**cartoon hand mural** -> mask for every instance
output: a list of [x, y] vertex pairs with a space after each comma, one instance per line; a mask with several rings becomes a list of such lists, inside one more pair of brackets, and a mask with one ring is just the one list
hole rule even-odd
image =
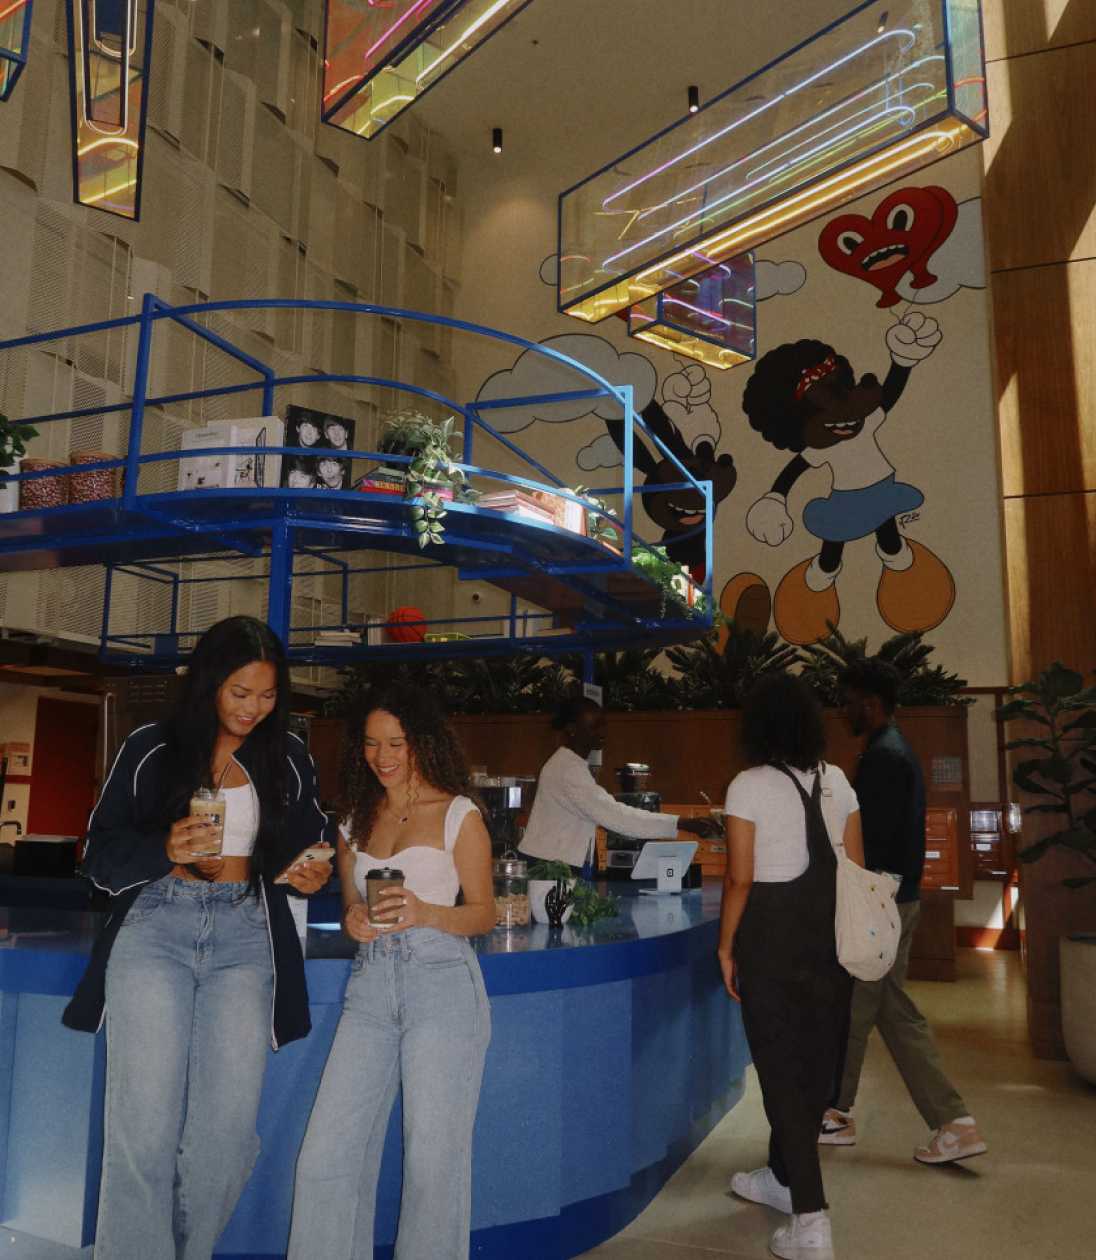
[[943, 337], [936, 320], [919, 312], [912, 312], [888, 329], [885, 340], [892, 359], [895, 363], [907, 367], [913, 367], [931, 355]]
[[758, 362], [742, 398], [751, 426], [776, 448], [794, 452], [768, 492], [751, 507], [746, 519], [750, 534], [769, 545], [781, 545], [793, 531], [785, 501], [794, 484], [812, 468], [828, 467], [833, 477], [829, 495], [807, 502], [802, 515], [805, 529], [821, 541], [821, 551], [790, 569], [777, 588], [773, 611], [778, 631], [789, 643], [808, 644], [826, 636], [828, 623], [837, 624], [841, 615], [836, 585], [847, 543], [874, 533], [882, 570], [875, 598], [882, 618], [898, 631], [929, 630], [946, 618], [954, 602], [955, 586], [948, 568], [927, 547], [899, 533], [898, 517], [919, 507], [924, 500], [920, 489], [896, 480], [895, 470], [878, 445], [877, 433], [902, 394], [914, 366], [932, 354], [943, 337], [935, 320], [914, 311], [889, 330], [885, 339], [893, 363], [882, 385], [871, 372], [857, 380], [849, 361], [826, 343], [807, 339], [777, 347]]
[[748, 530], [754, 538], [771, 546], [778, 546], [790, 536], [794, 529], [794, 524], [786, 506], [786, 497], [776, 492], [770, 492], [753, 504], [747, 513], [746, 524]]

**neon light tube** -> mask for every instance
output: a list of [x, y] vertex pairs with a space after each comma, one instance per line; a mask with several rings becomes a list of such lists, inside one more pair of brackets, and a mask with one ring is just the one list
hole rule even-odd
[[889, 5], [888, 28], [880, 31], [878, 2], [864, 0], [839, 20], [634, 149], [559, 195], [559, 310], [592, 323], [629, 308], [731, 256], [752, 249], [855, 198], [985, 137], [986, 100], [980, 12], [976, 0], [897, 0]]
[[322, 120], [369, 140], [488, 39], [532, 0], [393, 0], [390, 8], [361, 7], [360, 0], [326, 0], [324, 78]]

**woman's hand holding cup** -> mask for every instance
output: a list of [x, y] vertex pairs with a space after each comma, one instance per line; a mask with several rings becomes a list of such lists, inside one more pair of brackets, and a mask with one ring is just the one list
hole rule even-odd
[[204, 820], [191, 816], [178, 819], [171, 828], [165, 846], [167, 856], [173, 863], [181, 865], [193, 863], [203, 856], [202, 849], [207, 853], [218, 837], [218, 829], [209, 825]]
[[344, 932], [352, 939], [361, 943], [367, 943], [377, 938], [380, 934], [379, 929], [370, 924], [368, 908], [364, 902], [358, 902], [351, 905], [344, 910], [342, 922]]
[[403, 886], [386, 887], [379, 895], [373, 905], [372, 916], [373, 920], [385, 934], [393, 934], [414, 926], [425, 926], [425, 906], [415, 893]]

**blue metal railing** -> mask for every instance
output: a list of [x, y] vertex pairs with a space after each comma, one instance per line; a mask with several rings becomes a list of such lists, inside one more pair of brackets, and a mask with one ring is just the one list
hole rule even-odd
[[[48, 332], [40, 332], [0, 342], [0, 352], [134, 326], [137, 336], [132, 400], [25, 417], [12, 422], [35, 425], [128, 411], [131, 423], [124, 457], [4, 475], [4, 479], [19, 482], [124, 468], [125, 480], [120, 502], [124, 509], [153, 523], [209, 538], [230, 550], [253, 555], [261, 552], [240, 536], [261, 526], [271, 530], [269, 618], [276, 629], [289, 633], [289, 594], [292, 575], [293, 528], [282, 515], [261, 523], [252, 519], [211, 524], [174, 518], [164, 509], [164, 496], [142, 495], [139, 482], [141, 466], [204, 456], [234, 454], [315, 455], [313, 448], [294, 446], [214, 446], [175, 451], [141, 452], [146, 409], [260, 390], [264, 414], [273, 414], [276, 389], [309, 384], [344, 383], [363, 384], [427, 399], [463, 417], [464, 461], [456, 465], [468, 476], [531, 490], [547, 490], [610, 524], [620, 535], [620, 552], [542, 570], [547, 576], [568, 576], [581, 588], [580, 576], [625, 570], [632, 565], [636, 549], [652, 548], [634, 530], [634, 495], [696, 490], [703, 498], [706, 567], [704, 594], [710, 610], [712, 595], [712, 484], [697, 480], [635, 410], [632, 387], [615, 385], [578, 360], [549, 347], [503, 331], [451, 317], [374, 304], [318, 300], [276, 299], [228, 300], [172, 306], [153, 294], [144, 294], [139, 314]], [[256, 309], [299, 309], [362, 314], [431, 325], [488, 338], [552, 359], [586, 383], [583, 388], [540, 395], [459, 403], [437, 391], [395, 379], [351, 373], [316, 373], [279, 376], [274, 369], [199, 321], [214, 313]], [[559, 477], [487, 421], [481, 413], [519, 406], [610, 397], [617, 400], [624, 418], [623, 482], [591, 493], [622, 497], [618, 516], [569, 490]], [[149, 395], [155, 324], [166, 318], [220, 349], [256, 375], [256, 380], [159, 395]], [[682, 473], [682, 482], [636, 487], [634, 472], [635, 428]], [[544, 481], [471, 463], [477, 429], [484, 439], [497, 443]], [[340, 460], [358, 458], [392, 464], [411, 462], [412, 457], [364, 450], [339, 451]], [[331, 491], [287, 491], [304, 509], [312, 495], [331, 496]], [[0, 541], [0, 549], [33, 551], [34, 540]], [[499, 568], [463, 569], [460, 576], [500, 576]], [[179, 492], [179, 500], [210, 495], [211, 491]], [[493, 549], [481, 539], [463, 540], [487, 552]], [[173, 606], [177, 612], [178, 585], [173, 586]], [[337, 568], [346, 563], [329, 556], [327, 561]], [[292, 525], [303, 528], [307, 523], [302, 515]], [[342, 608], [346, 613], [346, 567]], [[326, 520], [323, 528], [339, 530]]]

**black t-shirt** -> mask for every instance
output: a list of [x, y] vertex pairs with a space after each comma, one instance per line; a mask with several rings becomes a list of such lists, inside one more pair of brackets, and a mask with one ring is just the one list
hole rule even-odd
[[902, 877], [896, 900], [900, 902], [918, 900], [925, 855], [925, 792], [923, 774], [917, 757], [896, 726], [891, 723], [871, 737], [860, 759], [853, 784], [860, 804], [866, 866], [870, 869], [890, 871]]

